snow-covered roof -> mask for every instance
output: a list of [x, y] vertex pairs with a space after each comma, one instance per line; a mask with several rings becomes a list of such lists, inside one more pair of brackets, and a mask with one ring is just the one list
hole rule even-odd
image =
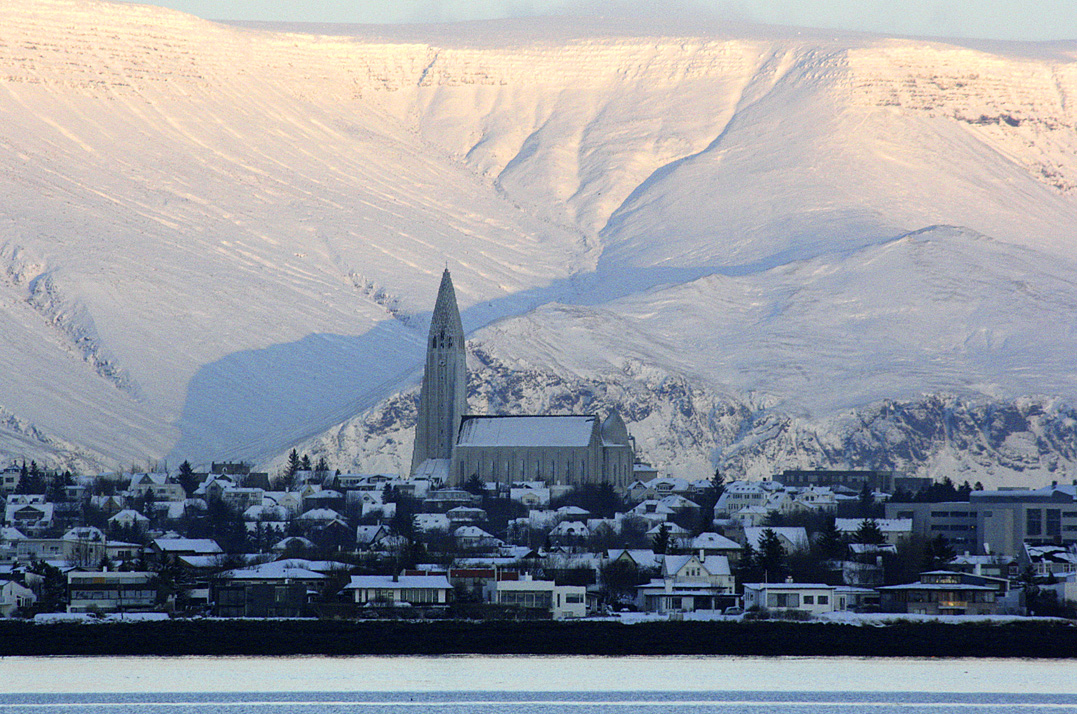
[[461, 424], [457, 442], [458, 446], [489, 447], [506, 446], [529, 447], [586, 447], [592, 440], [596, 418], [592, 415], [552, 416], [466, 416]]
[[75, 527], [70, 529], [62, 536], [62, 540], [68, 542], [105, 542], [105, 538], [104, 534], [100, 529], [90, 526], [84, 526], [82, 527]]
[[[873, 519], [882, 533], [911, 533], [912, 529], [912, 519]], [[837, 530], [843, 533], [852, 533], [857, 531], [864, 522], [872, 519], [858, 518], [835, 518], [835, 526]]]
[[655, 553], [652, 549], [610, 549], [607, 553], [608, 560], [615, 560], [622, 557], [627, 557], [642, 567], [656, 567], [660, 564], [664, 557]]
[[492, 534], [489, 533], [477, 526], [470, 525], [472, 526], [462, 526], [454, 530], [452, 534], [456, 537], [475, 538], [493, 538]]
[[657, 535], [664, 527], [670, 536], [682, 536], [687, 535], [690, 531], [675, 523], [671, 522], [666, 522], [656, 525], [646, 532], [649, 535]]
[[912, 583], [889, 586], [881, 586], [876, 589], [880, 591], [885, 590], [903, 591], [904, 590], [942, 590], [946, 591], [961, 590], [968, 590], [986, 592], [997, 592], [997, 588], [991, 586], [987, 586], [958, 583], [926, 583], [918, 581]]
[[25, 540], [26, 536], [14, 527], [4, 526], [0, 528], [0, 541], [6, 541]]
[[590, 534], [590, 530], [584, 522], [580, 521], [562, 521], [550, 531], [550, 535], [558, 536], [559, 535], [569, 535], [582, 536]]
[[425, 459], [416, 470], [413, 478], [431, 479], [445, 482], [449, 480], [451, 461], [448, 459]]
[[131, 509], [125, 509], [120, 511], [108, 519], [109, 522], [131, 520], [141, 522], [150, 520], [138, 511]]
[[384, 525], [359, 525], [356, 530], [357, 542], [364, 544], [369, 544], [374, 542], [379, 535], [388, 535], [389, 529]]
[[[704, 558], [700, 563], [702, 567], [709, 575], [731, 575], [728, 559], [724, 556], [711, 555]], [[663, 571], [668, 575], [672, 575], [677, 573], [691, 560], [697, 556], [693, 555], [667, 555], [664, 560], [663, 567]]]
[[817, 589], [836, 590], [837, 586], [819, 583], [781, 582], [776, 582], [772, 583], [744, 583], [743, 587], [756, 590], [773, 589]]
[[695, 537], [691, 542], [690, 546], [694, 549], [708, 549], [739, 550], [743, 547], [738, 543], [726, 537], [714, 532], [704, 532]]
[[299, 518], [303, 520], [330, 521], [341, 519], [340, 513], [332, 509], [322, 508], [305, 511]]
[[806, 548], [808, 545], [808, 540], [805, 528], [801, 527], [747, 527], [744, 529], [746, 541], [751, 544], [753, 548], [759, 549], [759, 541], [764, 531], [768, 529], [774, 531], [776, 535], [788, 541], [795, 548]]
[[167, 538], [158, 538], [153, 541], [154, 546], [166, 553], [188, 553], [202, 555], [214, 555], [224, 552], [215, 540], [209, 539]]
[[312, 541], [306, 538], [298, 536], [290, 536], [279, 541], [271, 547], [271, 550], [277, 552], [283, 551], [292, 546], [307, 548], [313, 548], [314, 544]]
[[376, 588], [394, 589], [398, 588], [415, 589], [453, 589], [445, 575], [405, 575], [401, 576], [379, 575], [364, 575], [362, 576], [352, 576], [349, 584], [344, 587], [345, 590]]
[[286, 579], [303, 580], [318, 580], [325, 579], [325, 575], [303, 567], [298, 567], [290, 561], [278, 561], [262, 564], [247, 568], [223, 572], [220, 577], [235, 580], [256, 580], [267, 579], [282, 580]]

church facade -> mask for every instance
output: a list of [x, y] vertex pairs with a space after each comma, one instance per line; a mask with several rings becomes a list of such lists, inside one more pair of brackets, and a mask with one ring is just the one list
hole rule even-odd
[[449, 270], [444, 271], [431, 323], [416, 429], [411, 473], [440, 478], [448, 485], [461, 485], [475, 476], [485, 481], [505, 483], [526, 480], [541, 480], [551, 484], [578, 484], [608, 482], [621, 490], [628, 486], [633, 476], [634, 448], [625, 424], [615, 410], [602, 420], [596, 415], [545, 415], [491, 416], [466, 414], [466, 371], [464, 334]]

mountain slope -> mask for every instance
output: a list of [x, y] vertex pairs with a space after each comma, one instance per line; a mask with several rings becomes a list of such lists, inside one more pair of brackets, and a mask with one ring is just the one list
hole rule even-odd
[[[0, 386], [0, 454], [99, 469], [161, 459], [246, 458], [266, 462], [300, 442], [343, 468], [399, 468], [409, 453], [408, 410], [440, 270], [449, 265], [475, 349], [475, 410], [625, 408], [645, 454], [680, 473], [699, 475], [717, 464], [755, 474], [790, 466], [869, 463], [1013, 477], [1004, 457], [942, 458], [957, 443], [927, 439], [919, 457], [888, 461], [870, 429], [884, 403], [976, 412], [990, 403], [1025, 414], [1028, 394], [1061, 429], [1076, 398], [1073, 244], [1077, 235], [1077, 47], [1006, 46], [989, 51], [947, 44], [852, 35], [818, 37], [750, 28], [673, 36], [615, 24], [496, 23], [428, 28], [354, 28], [337, 37], [225, 27], [157, 8], [72, 0], [8, 2], [0, 37], [0, 366], [13, 377]], [[1077, 472], [1062, 437], [1045, 440], [1028, 478]], [[875, 448], [798, 448], [794, 431], [808, 443], [874, 443]], [[656, 394], [684, 407], [644, 405]], [[893, 429], [918, 440], [911, 419]]]

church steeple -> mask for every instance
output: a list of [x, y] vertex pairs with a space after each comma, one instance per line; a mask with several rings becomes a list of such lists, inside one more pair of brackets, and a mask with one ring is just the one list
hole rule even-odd
[[427, 459], [450, 459], [462, 416], [466, 410], [466, 374], [464, 333], [450, 273], [446, 267], [443, 274], [432, 317], [427, 344], [427, 358], [422, 383], [411, 470], [413, 475]]

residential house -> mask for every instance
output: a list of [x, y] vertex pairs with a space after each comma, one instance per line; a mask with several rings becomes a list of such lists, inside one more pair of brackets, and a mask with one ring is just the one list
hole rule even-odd
[[885, 612], [936, 615], [973, 615], [996, 614], [1000, 611], [999, 598], [1001, 593], [997, 582], [963, 573], [947, 571], [922, 572], [919, 581], [901, 585], [879, 587], [881, 609]]
[[648, 499], [639, 503], [626, 512], [626, 516], [635, 516], [643, 519], [648, 523], [652, 525], [664, 523], [676, 514], [674, 510], [668, 506], [664, 505], [657, 499]]
[[183, 501], [188, 496], [180, 485], [170, 480], [168, 474], [160, 473], [139, 473], [131, 475], [127, 491], [130, 498], [138, 500], [142, 500], [148, 497], [155, 501]]
[[431, 533], [436, 531], [443, 532], [449, 532], [451, 523], [447, 515], [443, 513], [420, 513], [413, 516], [413, 523], [416, 530], [422, 533]]
[[21, 469], [13, 466], [0, 470], [0, 494], [9, 494], [14, 492], [18, 486], [21, 480]]
[[743, 601], [745, 610], [756, 608], [766, 610], [795, 610], [817, 615], [834, 611], [839, 609], [836, 586], [814, 583], [799, 583], [787, 581], [782, 583], [744, 583], [743, 588]]
[[66, 610], [71, 613], [143, 611], [154, 609], [158, 592], [152, 582], [156, 575], [151, 572], [73, 571], [68, 572], [69, 605]]
[[782, 490], [782, 484], [771, 481], [733, 481], [727, 485], [715, 505], [715, 514], [722, 513], [731, 515], [745, 508], [752, 506], [764, 506], [772, 494]]
[[270, 549], [272, 553], [283, 553], [287, 551], [300, 552], [307, 552], [311, 550], [315, 547], [314, 543], [308, 539], [298, 536], [290, 536], [282, 539], [275, 544]]
[[550, 531], [549, 536], [552, 543], [563, 545], [573, 545], [582, 543], [585, 539], [591, 535], [591, 531], [583, 521], [570, 521], [566, 520], [560, 522]]
[[18, 562], [18, 543], [26, 539], [26, 536], [17, 529], [10, 526], [0, 526], [0, 566], [8, 566]]
[[33, 591], [20, 583], [12, 580], [0, 580], [0, 617], [9, 618], [18, 610], [22, 610], [31, 606], [36, 602], [37, 598]]
[[719, 611], [733, 604], [735, 600], [734, 591], [735, 583], [726, 557], [713, 555], [701, 557], [697, 554], [684, 555], [666, 555], [663, 560], [661, 577], [637, 588], [637, 603], [642, 610], [659, 613], [705, 611]]
[[497, 547], [503, 544], [501, 540], [477, 526], [462, 526], [453, 530], [453, 536], [459, 548], [466, 550], [488, 549]]
[[1017, 577], [1019, 570], [1016, 557], [997, 555], [972, 555], [967, 552], [962, 555], [957, 556], [948, 564], [948, 568], [959, 572], [1001, 578], [1013, 579]]
[[356, 543], [358, 548], [363, 549], [368, 549], [375, 546], [391, 534], [390, 528], [383, 524], [377, 525], [361, 525], [356, 528]]
[[579, 585], [560, 585], [548, 580], [534, 580], [527, 574], [516, 580], [503, 580], [491, 581], [488, 585], [488, 599], [494, 604], [519, 608], [523, 610], [540, 611], [556, 620], [581, 618], [587, 615], [587, 598], [586, 587]]
[[132, 563], [143, 553], [143, 546], [139, 544], [115, 540], [107, 540], [105, 544], [105, 552], [110, 561], [117, 564], [128, 563]]
[[1052, 576], [1061, 577], [1077, 572], [1077, 546], [1045, 545], [1032, 545], [1025, 543], [1023, 549], [1023, 555], [1022, 562], [1032, 567], [1034, 573], [1040, 577]]
[[486, 521], [487, 515], [486, 511], [480, 508], [469, 506], [457, 506], [445, 512], [453, 527], [464, 525], [475, 524], [481, 523]]
[[236, 511], [241, 513], [252, 507], [263, 505], [265, 491], [261, 488], [229, 486], [221, 490], [220, 497], [222, 501]]
[[703, 532], [688, 542], [687, 546], [690, 551], [700, 553], [704, 556], [712, 555], [725, 556], [732, 565], [738, 561], [744, 546], [715, 532]]
[[107, 546], [105, 534], [99, 529], [95, 527], [77, 527], [69, 530], [61, 537], [65, 561], [77, 567], [86, 568], [96, 568], [100, 566], [102, 561], [107, 556]]
[[645, 481], [637, 480], [630, 485], [627, 490], [629, 502], [636, 503], [646, 500], [659, 500], [668, 496], [678, 495], [682, 496], [692, 491], [692, 485], [688, 480], [674, 477], [655, 477]]
[[352, 592], [355, 604], [370, 607], [427, 607], [444, 608], [451, 602], [453, 588], [445, 575], [392, 576], [386, 575], [366, 575], [362, 576], [351, 576], [350, 582], [343, 590]]
[[547, 508], [550, 502], [550, 489], [545, 486], [544, 482], [514, 482], [510, 489], [510, 499], [521, 504], [530, 509], [537, 508]]
[[148, 527], [151, 520], [136, 510], [128, 508], [120, 511], [108, 519], [108, 525], [111, 527], [127, 528], [137, 530], [142, 530]]
[[808, 549], [809, 543], [805, 528], [801, 527], [749, 527], [744, 529], [745, 541], [758, 551], [760, 540], [764, 531], [771, 530], [776, 534], [787, 554], [800, 550]]
[[309, 594], [306, 586], [298, 582], [269, 583], [249, 582], [238, 580], [220, 580], [213, 583], [212, 594], [213, 614], [218, 617], [257, 617], [261, 618], [302, 617], [309, 614]]
[[147, 548], [147, 556], [157, 562], [163, 562], [165, 557], [176, 558], [183, 556], [221, 556], [224, 551], [213, 539], [166, 538], [162, 537], [153, 540]]
[[5, 512], [5, 524], [16, 528], [21, 532], [30, 536], [39, 535], [53, 526], [55, 505], [48, 502], [43, 494], [10, 494], [6, 497]]

